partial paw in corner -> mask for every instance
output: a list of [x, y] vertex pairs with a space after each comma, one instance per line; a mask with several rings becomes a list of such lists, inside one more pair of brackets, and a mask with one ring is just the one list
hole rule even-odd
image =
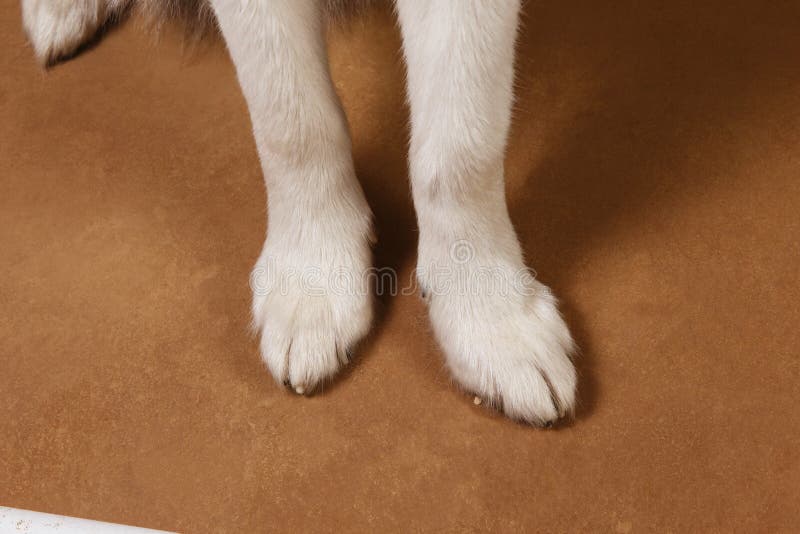
[[99, 29], [112, 14], [125, 6], [128, 0], [22, 0], [23, 26], [39, 60], [45, 66], [51, 65], [76, 53], [80, 47], [93, 38]]

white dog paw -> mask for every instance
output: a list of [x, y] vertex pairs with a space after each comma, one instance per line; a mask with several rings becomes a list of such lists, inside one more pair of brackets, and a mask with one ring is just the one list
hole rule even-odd
[[435, 332], [446, 354], [447, 364], [457, 382], [464, 388], [478, 396], [478, 405], [482, 400], [501, 410], [509, 417], [539, 426], [549, 426], [558, 419], [573, 413], [575, 407], [577, 375], [570, 358], [574, 350], [574, 344], [567, 327], [557, 310], [556, 301], [546, 286], [533, 281], [527, 293], [495, 294], [476, 293], [456, 294], [452, 291], [441, 294], [432, 294], [429, 299], [431, 317]]
[[93, 36], [105, 19], [107, 7], [106, 0], [22, 0], [23, 24], [28, 37], [34, 48], [37, 58], [44, 64], [49, 64], [74, 53], [79, 47]]
[[261, 333], [261, 355], [276, 381], [290, 387], [299, 394], [309, 393], [349, 362], [355, 345], [368, 333], [372, 319], [372, 300], [369, 290], [369, 256], [368, 247], [356, 254], [341, 254], [332, 248], [327, 251], [327, 259], [296, 261], [290, 252], [267, 245], [253, 273], [253, 324]]

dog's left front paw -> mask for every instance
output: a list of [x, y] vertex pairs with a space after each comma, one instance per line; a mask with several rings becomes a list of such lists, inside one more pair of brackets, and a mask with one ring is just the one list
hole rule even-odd
[[447, 364], [453, 376], [461, 386], [502, 411], [509, 417], [539, 426], [549, 426], [557, 420], [573, 413], [576, 401], [577, 373], [571, 361], [575, 346], [568, 329], [557, 309], [556, 301], [547, 287], [535, 281], [530, 287], [530, 294], [513, 293], [506, 295], [477, 291], [458, 294], [453, 290], [429, 297], [430, 314], [435, 333], [445, 352]]

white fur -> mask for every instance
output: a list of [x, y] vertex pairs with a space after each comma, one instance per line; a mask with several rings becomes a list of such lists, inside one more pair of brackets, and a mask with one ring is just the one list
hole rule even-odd
[[[512, 102], [514, 44], [518, 25], [519, 0], [397, 0], [408, 71], [408, 94], [411, 107], [412, 131], [410, 162], [413, 196], [420, 229], [418, 262], [420, 283], [430, 292], [429, 307], [434, 330], [446, 356], [448, 366], [462, 386], [501, 407], [509, 416], [538, 424], [547, 424], [574, 408], [576, 374], [569, 357], [574, 345], [548, 290], [539, 284], [532, 295], [518, 291], [496, 291], [490, 280], [515, 280], [524, 269], [521, 250], [507, 211], [504, 189], [503, 163]], [[465, 291], [440, 291], [432, 277], [435, 271], [450, 273], [451, 279], [476, 281]], [[469, 246], [466, 261], [453, 252], [457, 242]], [[479, 272], [491, 272], [492, 278], [480, 277]]]
[[[523, 291], [513, 284], [525, 268], [520, 247], [506, 208], [503, 161], [511, 114], [514, 48], [521, 0], [396, 0], [408, 70], [408, 92], [412, 124], [410, 171], [420, 231], [418, 277], [427, 295], [432, 323], [454, 377], [463, 387], [503, 410], [508, 416], [544, 426], [575, 408], [576, 372], [569, 358], [575, 347], [548, 288], [534, 281]], [[323, 36], [324, 0], [210, 0], [228, 45], [249, 110], [268, 191], [268, 236], [254, 274], [253, 321], [261, 336], [261, 353], [276, 381], [290, 383], [297, 392], [308, 392], [348, 361], [348, 352], [368, 331], [372, 316], [369, 288], [371, 213], [354, 174], [347, 123], [330, 79]], [[46, 61], [71, 52], [122, 0], [23, 0], [24, 22], [38, 55]], [[466, 247], [467, 258], [454, 252], [457, 245]], [[498, 291], [497, 280], [507, 283]]]
[[[322, 11], [316, 0], [275, 0], [267, 1], [213, 0], [212, 5], [229, 48], [248, 105], [268, 191], [268, 235], [255, 276], [283, 284], [278, 289], [270, 282], [259, 284], [257, 279], [253, 305], [254, 324], [262, 331], [261, 354], [278, 382], [289, 381], [298, 392], [306, 392], [334, 373], [347, 361], [346, 352], [367, 333], [372, 317], [371, 298], [366, 284], [370, 265], [371, 213], [355, 176], [346, 121], [330, 78], [324, 44]], [[337, 290], [330, 287], [335, 274], [349, 280], [351, 287]]]
[[23, 25], [40, 62], [46, 64], [74, 53], [78, 48], [94, 35], [107, 18], [122, 8], [128, 0], [22, 0]]

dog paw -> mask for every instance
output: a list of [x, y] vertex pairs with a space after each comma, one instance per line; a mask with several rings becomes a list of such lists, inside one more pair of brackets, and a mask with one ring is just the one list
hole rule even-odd
[[78, 48], [93, 36], [106, 18], [106, 0], [22, 0], [23, 25], [37, 57], [42, 64], [49, 65], [76, 52]]
[[309, 393], [350, 361], [353, 348], [368, 332], [372, 319], [372, 300], [369, 290], [369, 251], [366, 245], [354, 253], [343, 253], [341, 249], [329, 247], [324, 255], [312, 250], [300, 255], [280, 246], [275, 247], [268, 244], [254, 270], [252, 278], [253, 294], [253, 322], [261, 337], [260, 343], [261, 355], [276, 381], [289, 387], [299, 394]]
[[436, 335], [445, 352], [447, 365], [456, 381], [465, 389], [478, 397], [478, 404], [482, 401], [503, 411], [508, 417], [538, 426], [549, 426], [559, 419], [573, 413], [575, 406], [577, 375], [570, 358], [575, 347], [567, 327], [557, 310], [556, 301], [547, 287], [534, 281], [522, 292], [512, 291], [508, 294], [474, 291], [457, 294], [453, 291], [430, 295], [429, 302], [431, 318]]

